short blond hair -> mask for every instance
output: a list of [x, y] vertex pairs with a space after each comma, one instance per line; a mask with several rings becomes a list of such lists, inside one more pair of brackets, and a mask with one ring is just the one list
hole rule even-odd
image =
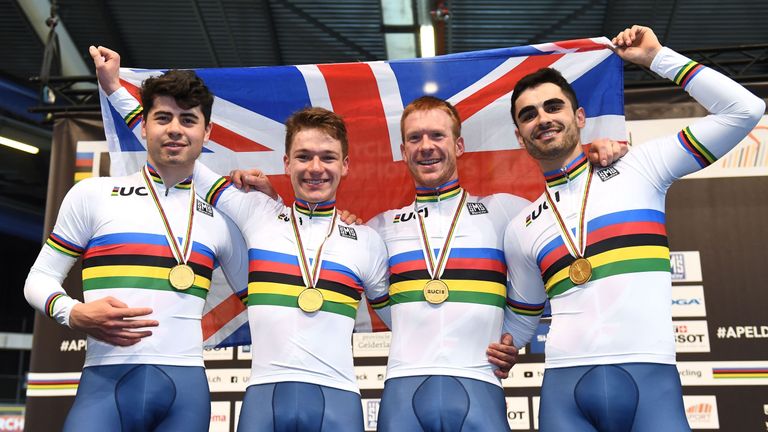
[[442, 99], [432, 96], [423, 96], [416, 99], [407, 105], [402, 113], [400, 122], [401, 134], [401, 139], [405, 142], [405, 133], [404, 129], [405, 119], [414, 112], [422, 111], [439, 110], [448, 114], [452, 121], [452, 130], [455, 139], [461, 136], [461, 120], [455, 107], [450, 103]]

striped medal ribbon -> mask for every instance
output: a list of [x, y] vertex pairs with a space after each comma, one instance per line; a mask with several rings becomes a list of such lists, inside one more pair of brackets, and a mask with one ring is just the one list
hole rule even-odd
[[564, 239], [564, 243], [569, 252], [575, 259], [569, 266], [569, 278], [574, 284], [579, 285], [586, 283], [592, 278], [592, 266], [588, 259], [583, 256], [586, 248], [586, 233], [587, 223], [585, 215], [588, 196], [593, 175], [593, 165], [589, 163], [589, 169], [582, 197], [579, 215], [577, 233], [577, 238], [574, 239], [564, 220], [556, 206], [555, 201], [549, 193], [549, 187], [545, 185], [545, 194], [547, 201], [551, 208], [560, 230], [560, 236]]
[[334, 207], [331, 221], [327, 232], [317, 251], [311, 267], [307, 261], [306, 255], [298, 226], [296, 222], [295, 203], [291, 208], [291, 223], [298, 251], [298, 256], [302, 278], [305, 284], [305, 288], [300, 292], [297, 298], [298, 305], [301, 310], [307, 313], [312, 313], [320, 310], [324, 302], [323, 294], [316, 286], [319, 276], [319, 272], [321, 265], [321, 257], [324, 245], [332, 233], [336, 222], [337, 214], [335, 207]]
[[183, 241], [183, 245], [179, 245], [174, 235], [170, 224], [150, 178], [146, 164], [142, 170], [144, 181], [160, 215], [164, 225], [166, 233], [166, 237], [177, 265], [170, 269], [168, 277], [170, 283], [175, 289], [183, 291], [188, 289], [194, 285], [195, 277], [194, 271], [187, 263], [191, 254], [191, 238], [194, 216], [194, 210], [195, 194], [194, 183], [191, 185], [190, 194], [189, 214], [186, 234]]
[[440, 279], [447, 263], [451, 245], [458, 223], [459, 218], [468, 196], [466, 190], [462, 190], [462, 195], [459, 203], [454, 213], [451, 224], [442, 249], [440, 250], [438, 258], [434, 256], [434, 253], [429, 244], [428, 235], [422, 214], [418, 212], [414, 204], [414, 209], [419, 221], [419, 232], [428, 272], [431, 278], [425, 285], [423, 289], [423, 293], [426, 301], [432, 304], [440, 304], [446, 301], [449, 296], [449, 290], [448, 286], [444, 281]]

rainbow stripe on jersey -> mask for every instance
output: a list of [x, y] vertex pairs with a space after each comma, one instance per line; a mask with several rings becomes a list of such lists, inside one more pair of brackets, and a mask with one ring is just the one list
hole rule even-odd
[[[249, 257], [248, 306], [268, 305], [298, 308], [298, 296], [305, 287], [300, 271], [298, 258], [294, 255], [260, 249], [250, 249], [248, 253]], [[323, 294], [324, 301], [320, 311], [338, 314], [354, 319], [356, 315], [363, 288], [362, 282], [350, 268], [332, 261], [323, 260], [320, 270], [319, 278], [315, 287]], [[387, 299], [382, 298], [374, 301], [382, 307]]]
[[[587, 227], [587, 244], [585, 255], [593, 267], [593, 273], [590, 283], [606, 277], [622, 274], [641, 272], [670, 271], [669, 249], [664, 223], [666, 218], [662, 212], [648, 209], [640, 209], [613, 213], [601, 216], [589, 221]], [[575, 286], [568, 276], [568, 267], [574, 260], [564, 245], [562, 238], [558, 236], [546, 245], [537, 256], [537, 261], [547, 293], [550, 298], [563, 293]]]
[[[502, 250], [488, 248], [454, 248], [451, 251], [443, 273], [440, 279], [448, 285], [450, 293], [447, 301], [490, 305], [502, 308], [506, 305], [506, 264]], [[390, 295], [392, 304], [424, 301], [423, 288], [431, 278], [427, 270], [422, 250], [414, 250], [392, 256], [389, 261], [390, 271]], [[437, 249], [434, 254], [440, 255]]]
[[164, 235], [137, 233], [115, 233], [93, 238], [87, 245], [83, 258], [83, 291], [114, 288], [132, 288], [171, 291], [192, 295], [205, 299], [211, 284], [212, 270], [218, 266], [213, 251], [201, 243], [193, 242], [191, 255], [187, 263], [195, 271], [195, 280], [192, 287], [184, 291], [176, 291], [167, 279], [171, 268], [178, 263], [175, 259]]
[[216, 181], [206, 194], [205, 199], [208, 203], [215, 207], [224, 190], [233, 185], [229, 177], [221, 177]]
[[79, 257], [83, 253], [84, 249], [72, 242], [66, 240], [62, 237], [56, 233], [52, 232], [46, 242], [48, 246], [61, 253], [75, 258]]

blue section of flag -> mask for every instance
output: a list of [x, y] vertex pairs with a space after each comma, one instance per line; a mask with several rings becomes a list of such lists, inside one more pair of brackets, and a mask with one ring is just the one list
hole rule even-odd
[[199, 69], [196, 71], [210, 89], [219, 97], [278, 122], [283, 123], [294, 112], [305, 107], [312, 106], [304, 77], [295, 66], [280, 66], [278, 67]]
[[428, 86], [434, 86], [434, 91], [429, 94], [446, 100], [471, 85], [504, 62], [508, 58], [492, 58], [477, 60], [457, 68], [456, 62], [436, 61], [417, 61], [391, 62], [390, 65], [397, 79], [403, 106], [420, 97], [427, 94]]
[[616, 69], [620, 70], [622, 66], [622, 61], [617, 55], [612, 55], [571, 83], [581, 107], [585, 109], [587, 117], [592, 117], [606, 115], [623, 115], [624, 111], [623, 92], [623, 75], [615, 73]]
[[251, 338], [249, 326], [247, 322], [238, 328], [231, 334], [221, 341], [216, 347], [220, 348], [234, 346], [243, 345], [247, 345], [251, 343]]

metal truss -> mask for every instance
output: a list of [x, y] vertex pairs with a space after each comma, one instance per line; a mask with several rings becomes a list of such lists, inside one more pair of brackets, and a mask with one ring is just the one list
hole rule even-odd
[[[717, 70], [742, 84], [768, 83], [768, 44], [757, 44], [729, 47], [692, 49], [678, 51], [682, 54], [702, 64]], [[657, 87], [668, 87], [674, 85], [670, 81], [660, 77], [646, 68], [633, 64], [625, 64], [625, 89], [641, 89]]]

